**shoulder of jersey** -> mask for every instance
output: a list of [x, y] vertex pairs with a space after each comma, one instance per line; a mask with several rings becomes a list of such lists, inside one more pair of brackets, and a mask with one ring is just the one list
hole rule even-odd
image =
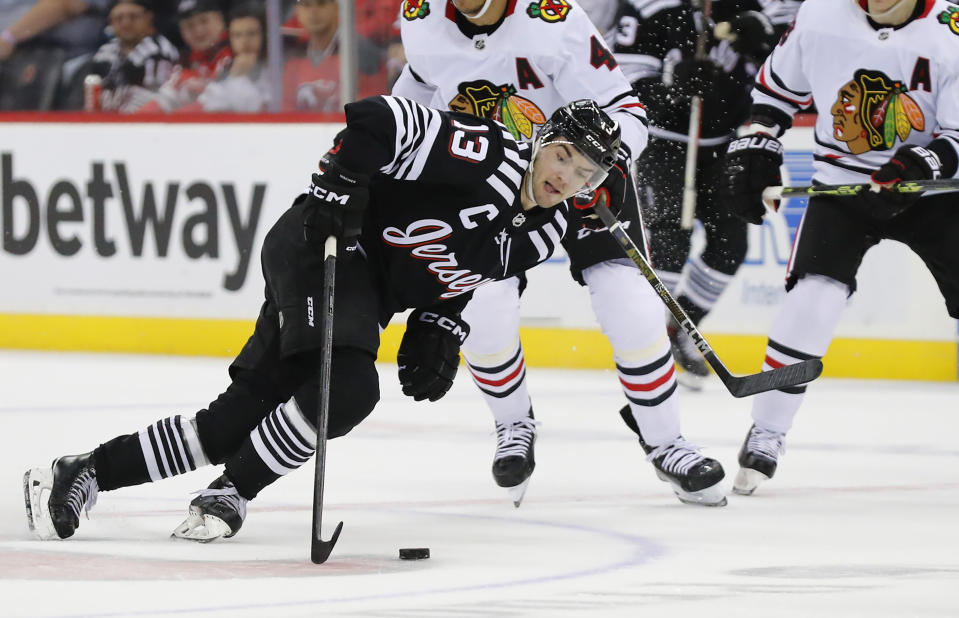
[[404, 0], [401, 5], [400, 16], [401, 27], [414, 27], [419, 24], [431, 22], [437, 19], [445, 19], [446, 4], [446, 0]]
[[950, 46], [959, 43], [959, 5], [945, 0], [939, 0], [933, 3], [933, 5], [929, 13], [926, 17], [934, 26], [936, 31], [937, 30], [943, 33], [937, 36], [947, 36], [947, 41]]

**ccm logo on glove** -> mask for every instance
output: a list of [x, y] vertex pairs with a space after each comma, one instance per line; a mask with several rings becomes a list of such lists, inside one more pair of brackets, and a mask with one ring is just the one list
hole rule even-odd
[[461, 346], [469, 334], [467, 330], [463, 328], [463, 324], [444, 316], [432, 312], [422, 311], [418, 316], [418, 321], [429, 324], [433, 324], [449, 332], [459, 339]]
[[311, 183], [309, 190], [310, 194], [322, 201], [338, 203], [342, 205], [347, 205], [350, 195], [348, 194], [341, 195], [333, 191], [326, 189], [315, 184]]

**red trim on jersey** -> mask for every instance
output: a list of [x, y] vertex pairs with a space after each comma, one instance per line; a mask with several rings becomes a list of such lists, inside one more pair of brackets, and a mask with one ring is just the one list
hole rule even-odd
[[765, 73], [766, 64], [765, 63], [761, 66], [758, 79], [762, 85], [766, 87], [770, 91], [775, 93], [777, 97], [790, 102], [801, 108], [806, 107], [812, 102], [812, 95], [804, 101], [796, 100], [784, 95], [776, 88], [771, 87], [766, 80]]
[[628, 382], [621, 377], [620, 380], [623, 386], [630, 391], [639, 391], [648, 392], [654, 390], [669, 381], [673, 376], [675, 372], [675, 365], [673, 364], [663, 376], [649, 383], [634, 384]]
[[785, 366], [785, 363], [782, 363], [773, 359], [767, 354], [765, 358], [765, 364], [769, 365], [773, 369], [777, 369]]
[[799, 113], [794, 116], [792, 127], [814, 127], [816, 122], [817, 116], [815, 113]]
[[638, 103], [634, 103], [624, 104], [617, 107], [622, 108], [638, 107], [641, 108], [645, 110], [646, 109], [644, 105], [640, 103], [636, 102]]
[[518, 366], [511, 374], [499, 380], [492, 380], [479, 377], [476, 373], [470, 370], [474, 379], [478, 382], [491, 386], [501, 386], [515, 379], [525, 366], [525, 361], [521, 360]]

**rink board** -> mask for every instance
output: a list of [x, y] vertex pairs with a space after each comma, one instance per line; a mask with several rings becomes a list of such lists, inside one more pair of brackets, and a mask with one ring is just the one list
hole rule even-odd
[[[72, 116], [69, 122], [53, 122], [35, 115], [0, 118], [0, 211], [0, 283], [7, 292], [0, 300], [0, 347], [216, 355], [233, 356], [251, 332], [264, 287], [257, 257], [268, 226], [307, 185], [311, 171], [341, 125], [293, 117], [238, 123], [234, 117], [187, 117], [175, 122], [128, 122]], [[900, 244], [882, 243], [867, 255], [859, 276], [859, 291], [851, 300], [826, 360], [826, 376], [953, 380], [957, 377], [956, 321], [948, 317], [936, 285], [920, 261]], [[762, 226], [750, 226], [750, 254], [735, 280], [701, 327], [726, 363], [736, 372], [757, 372], [762, 359], [765, 334], [784, 293], [782, 282], [793, 236], [806, 202], [793, 200]], [[565, 254], [532, 271], [523, 304], [523, 337], [529, 364], [542, 366], [613, 368], [609, 345], [596, 326], [586, 291], [570, 281]], [[806, 184], [811, 174], [812, 128], [799, 127], [785, 136], [787, 174], [793, 184]], [[402, 327], [392, 326], [385, 332], [380, 359], [393, 361]]]

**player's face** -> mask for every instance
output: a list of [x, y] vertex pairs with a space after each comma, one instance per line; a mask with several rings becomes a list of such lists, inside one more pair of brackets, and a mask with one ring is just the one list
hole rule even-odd
[[574, 147], [566, 143], [549, 143], [540, 148], [533, 165], [532, 190], [536, 204], [543, 208], [553, 207], [581, 191], [597, 171], [597, 166]]
[[476, 13], [481, 9], [484, 4], [485, 0], [452, 0], [452, 3], [457, 10], [466, 15], [471, 15]]
[[115, 35], [124, 45], [135, 45], [152, 31], [152, 14], [136, 3], [128, 2], [120, 2], [109, 12], [109, 21]]
[[262, 33], [259, 20], [253, 17], [239, 17], [231, 20], [229, 28], [230, 45], [235, 56], [246, 54], [259, 55], [262, 48]]
[[184, 42], [193, 50], [203, 51], [209, 49], [218, 42], [225, 29], [223, 15], [217, 11], [205, 11], [180, 20], [179, 25]]

